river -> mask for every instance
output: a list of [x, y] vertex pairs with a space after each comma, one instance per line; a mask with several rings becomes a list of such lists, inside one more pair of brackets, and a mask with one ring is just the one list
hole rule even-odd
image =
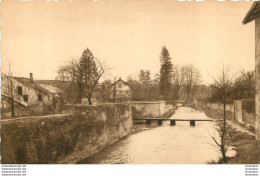
[[[162, 126], [155, 127], [157, 122], [149, 126], [144, 124], [135, 126], [137, 128], [142, 132], [135, 133], [121, 140], [93, 156], [92, 156], [81, 162], [81, 164], [205, 164], [211, 161], [217, 161], [221, 155], [210, 136], [218, 136], [215, 129], [217, 125], [213, 122], [207, 121], [196, 121], [195, 127], [190, 126], [189, 121], [176, 121], [176, 126], [170, 126], [169, 121], [164, 121]], [[188, 107], [180, 107], [171, 118], [172, 119], [176, 118], [181, 119], [209, 119], [203, 112], [200, 112]]]

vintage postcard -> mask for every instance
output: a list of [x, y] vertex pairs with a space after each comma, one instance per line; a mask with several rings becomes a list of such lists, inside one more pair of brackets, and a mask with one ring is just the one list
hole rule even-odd
[[159, 0], [1, 0], [1, 164], [253, 164], [257, 166], [260, 162], [260, 1], [219, 1], [215, 0], [195, 1]]

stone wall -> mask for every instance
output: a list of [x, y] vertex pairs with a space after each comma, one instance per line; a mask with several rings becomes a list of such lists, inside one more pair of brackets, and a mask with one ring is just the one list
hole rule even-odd
[[66, 163], [75, 163], [87, 157], [100, 151], [107, 146], [108, 146], [119, 140], [130, 133], [133, 125], [130, 105], [114, 104], [105, 104], [107, 105], [89, 106], [75, 106], [73, 114], [69, 114], [35, 117], [24, 117], [15, 119], [1, 120], [1, 144], [2, 164], [37, 164]]
[[[232, 104], [226, 104], [226, 116], [228, 120], [234, 120], [242, 125], [248, 126], [255, 127], [255, 114], [250, 107], [249, 109], [248, 106], [254, 106], [254, 102], [252, 101], [247, 101], [237, 100]], [[203, 103], [199, 102], [195, 105], [195, 109], [205, 111], [206, 115], [207, 115], [212, 118], [223, 118], [223, 111], [224, 107], [222, 103]]]
[[[205, 106], [204, 110], [207, 116], [211, 117], [212, 118], [218, 119], [222, 119], [224, 115], [223, 108], [224, 110], [224, 108], [223, 104], [219, 103], [207, 103]], [[229, 121], [230, 120], [234, 119], [234, 108], [233, 104], [227, 104], [226, 107], [226, 117]]]
[[252, 100], [250, 101], [243, 100], [242, 103], [242, 121], [245, 123], [251, 124], [251, 125], [255, 126], [255, 101]]
[[235, 111], [234, 118], [235, 118], [237, 122], [242, 123], [243, 123], [243, 116], [242, 105], [242, 101], [237, 100], [235, 101], [234, 102], [234, 113]]
[[172, 105], [170, 104], [166, 104], [166, 102], [165, 101], [151, 102], [147, 102], [142, 101], [138, 102], [131, 102], [133, 119], [148, 118], [168, 118], [165, 116], [169, 116], [174, 113], [174, 109]]

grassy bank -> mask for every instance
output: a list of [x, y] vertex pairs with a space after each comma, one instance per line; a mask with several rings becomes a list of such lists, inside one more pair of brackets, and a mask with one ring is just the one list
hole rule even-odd
[[[227, 133], [226, 144], [229, 146], [234, 146], [237, 153], [235, 157], [229, 158], [227, 164], [260, 164], [260, 147], [255, 139], [255, 137], [244, 132], [238, 131], [236, 129], [229, 125], [227, 129]], [[223, 164], [223, 162], [222, 158], [217, 162], [210, 162], [210, 164]]]

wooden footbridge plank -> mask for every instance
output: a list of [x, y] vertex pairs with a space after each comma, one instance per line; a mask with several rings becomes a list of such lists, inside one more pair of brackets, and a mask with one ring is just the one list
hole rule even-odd
[[168, 119], [164, 118], [138, 118], [133, 120], [145, 120], [147, 125], [150, 125], [154, 120], [158, 121], [158, 125], [162, 125], [163, 121], [170, 121], [170, 125], [173, 126], [175, 126], [177, 120], [178, 121], [190, 121], [190, 126], [195, 126], [195, 122], [198, 121], [208, 121], [215, 122], [213, 121], [218, 121], [220, 120], [210, 119], [172, 119], [166, 118]]

